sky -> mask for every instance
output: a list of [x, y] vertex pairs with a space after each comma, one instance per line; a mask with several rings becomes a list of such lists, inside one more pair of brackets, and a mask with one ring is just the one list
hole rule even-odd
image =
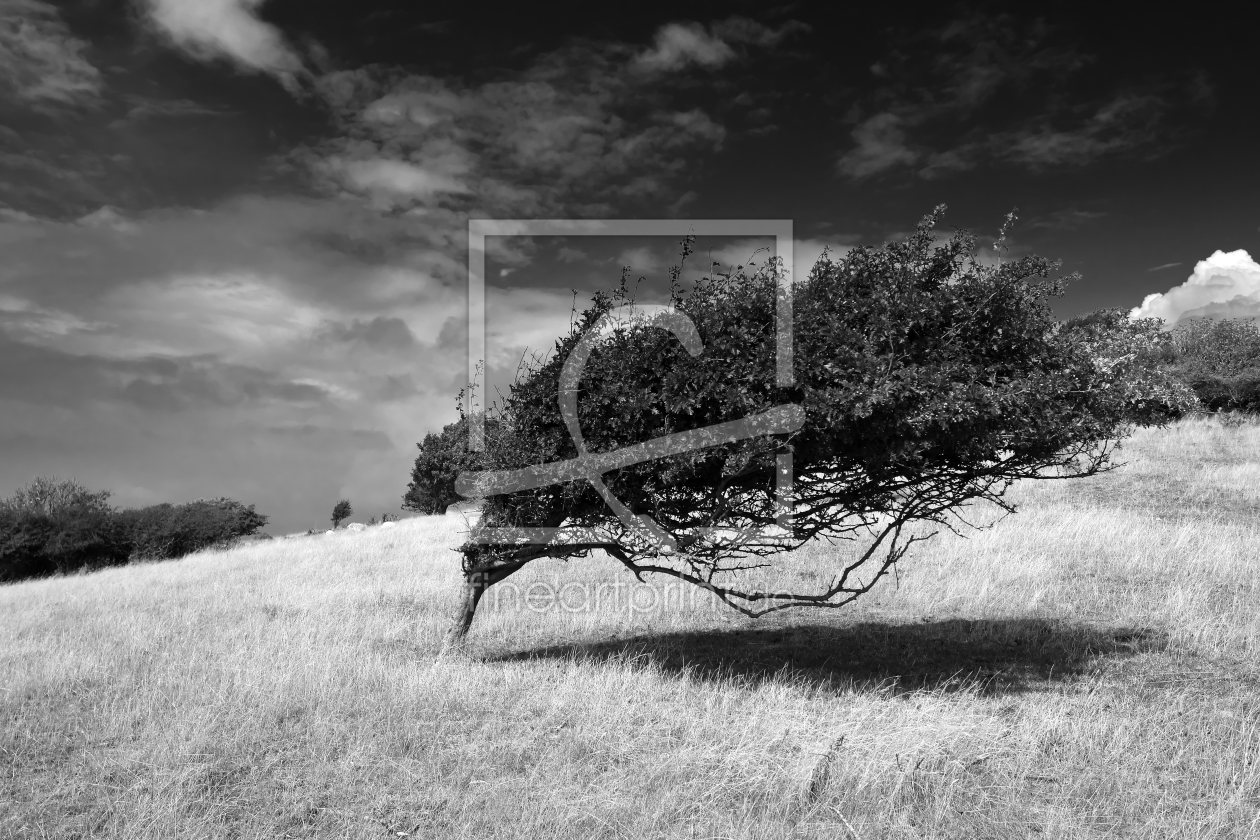
[[[948, 205], [942, 233], [966, 227], [988, 248], [1009, 210], [1019, 207], [1010, 252], [1043, 254], [1082, 276], [1055, 305], [1060, 318], [1108, 306], [1165, 319], [1260, 316], [1260, 108], [1254, 32], [1231, 22], [1230, 5], [1197, 4], [1170, 18], [1056, 1], [1030, 14], [991, 4], [667, 3], [515, 5], [270, 0], [0, 0], [0, 496], [43, 474], [76, 479], [123, 507], [227, 496], [257, 505], [275, 534], [324, 526], [337, 499], [350, 498], [358, 521], [399, 509], [419, 439], [457, 418], [455, 396], [466, 377], [468, 219], [791, 219], [795, 237], [792, 276], [805, 276], [817, 254], [901, 237], [938, 204]], [[490, 390], [506, 382], [522, 357], [547, 350], [595, 289], [615, 286], [627, 265], [644, 301], [664, 296], [678, 247], [669, 237], [495, 237], [488, 241], [486, 324]], [[766, 257], [774, 240], [722, 237], [698, 242], [686, 276]]]

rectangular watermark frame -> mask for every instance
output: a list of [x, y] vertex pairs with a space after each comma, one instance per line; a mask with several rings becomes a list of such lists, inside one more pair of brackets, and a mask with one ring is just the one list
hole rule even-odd
[[[781, 262], [775, 308], [776, 338], [775, 383], [780, 388], [793, 386], [792, 306], [789, 291], [793, 261], [793, 220], [702, 219], [597, 220], [554, 219], [544, 220], [496, 219], [470, 219], [468, 230], [468, 355], [467, 382], [474, 382], [478, 374], [478, 365], [486, 360], [485, 299], [485, 240], [487, 236], [675, 236], [774, 236], [776, 256]], [[781, 527], [791, 527], [792, 458], [789, 452], [776, 457], [776, 502], [780, 511], [777, 524]], [[527, 542], [547, 542], [559, 535], [562, 529], [538, 528], [534, 529], [495, 529], [506, 532], [493, 539], [510, 537]], [[485, 444], [484, 412], [473, 412], [469, 393], [468, 417], [469, 427], [468, 447], [472, 451], [482, 451]]]

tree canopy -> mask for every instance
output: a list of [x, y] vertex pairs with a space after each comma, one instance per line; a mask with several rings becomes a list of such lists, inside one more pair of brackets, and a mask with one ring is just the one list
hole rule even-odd
[[[489, 496], [461, 554], [468, 590], [452, 638], [463, 636], [483, 590], [539, 557], [573, 558], [604, 550], [637, 575], [663, 574], [706, 587], [727, 604], [751, 616], [795, 606], [842, 606], [865, 592], [913, 546], [933, 533], [914, 524], [955, 528], [962, 506], [984, 500], [1013, 512], [1003, 492], [1017, 480], [1084, 477], [1109, 469], [1116, 444], [1137, 424], [1162, 424], [1193, 405], [1193, 395], [1162, 373], [1155, 362], [1162, 341], [1159, 320], [1131, 321], [1113, 312], [1089, 323], [1061, 324], [1048, 305], [1071, 278], [1055, 278], [1058, 265], [1034, 255], [990, 265], [978, 259], [975, 238], [962, 230], [940, 243], [933, 231], [944, 209], [940, 206], [906, 241], [853, 249], [838, 259], [824, 253], [807, 278], [786, 288], [777, 261], [709, 276], [685, 291], [675, 269], [670, 311], [654, 318], [632, 306], [625, 281], [614, 292], [598, 294], [548, 358], [525, 370], [490, 416], [477, 474], [466, 472], [453, 485], [461, 494]], [[763, 592], [740, 588], [740, 572], [770, 563], [774, 555], [817, 538], [861, 541], [862, 551], [824, 571], [825, 583], [815, 592]], [[792, 308], [793, 385], [776, 386], [776, 295]], [[791, 473], [790, 524], [776, 496], [789, 456]]]
[[[455, 490], [455, 482], [461, 472], [479, 469], [484, 462], [480, 452], [470, 451], [468, 445], [468, 418], [462, 418], [456, 422], [445, 426], [440, 433], [429, 433], [417, 446], [419, 451], [413, 464], [411, 481], [403, 498], [402, 509], [432, 515], [445, 514], [450, 506], [464, 500]], [[494, 421], [490, 420], [487, 424], [493, 429]]]

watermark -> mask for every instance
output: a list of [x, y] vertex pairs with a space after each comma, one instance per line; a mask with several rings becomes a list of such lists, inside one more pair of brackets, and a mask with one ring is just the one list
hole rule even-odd
[[[637, 582], [618, 576], [597, 582], [566, 582], [538, 581], [524, 583], [511, 579], [500, 582], [486, 590], [481, 605], [496, 611], [524, 611], [536, 613], [590, 614], [627, 613], [631, 616], [645, 616], [676, 611], [692, 615], [707, 608], [717, 615], [728, 616], [729, 608], [706, 588], [674, 579], [663, 582]], [[776, 593], [766, 592], [767, 597], [773, 598]]]
[[[610, 492], [601, 476], [610, 471], [678, 454], [758, 437], [790, 433], [801, 428], [806, 418], [802, 406], [787, 403], [741, 419], [677, 433], [605, 453], [588, 453], [577, 415], [577, 395], [582, 372], [602, 330], [613, 322], [609, 312], [582, 337], [563, 364], [557, 397], [563, 420], [577, 450], [578, 458], [512, 470], [460, 474], [455, 485], [456, 492], [467, 498], [517, 492], [575, 480], [587, 480], [627, 529], [670, 551], [679, 550], [675, 539], [648, 516], [634, 513]], [[479, 364], [485, 357], [485, 237], [493, 235], [638, 235], [712, 235], [725, 236], [774, 235], [783, 271], [777, 276], [775, 362], [776, 386], [789, 387], [793, 384], [791, 299], [786, 274], [793, 262], [792, 222], [788, 220], [469, 220], [469, 380], [474, 382]], [[484, 528], [474, 534], [476, 542], [491, 544], [546, 544], [560, 537], [584, 540], [573, 528]], [[684, 313], [660, 306], [646, 323], [670, 331], [693, 357], [703, 352], [703, 344], [695, 325]], [[791, 452], [776, 455], [776, 527], [790, 529], [792, 472]], [[469, 411], [469, 449], [480, 452], [485, 446], [484, 414]], [[721, 529], [704, 529], [708, 536], [722, 536]]]

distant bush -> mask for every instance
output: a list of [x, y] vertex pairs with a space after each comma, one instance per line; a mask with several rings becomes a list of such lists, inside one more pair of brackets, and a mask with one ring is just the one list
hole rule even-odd
[[[469, 451], [467, 419], [462, 418], [445, 426], [440, 433], [430, 433], [417, 445], [419, 452], [413, 464], [411, 481], [403, 498], [402, 509], [429, 515], [443, 515], [452, 504], [466, 501], [454, 489], [456, 479], [461, 472], [478, 470], [484, 467], [484, 452]], [[497, 430], [497, 419], [487, 418], [484, 422], [486, 435], [493, 435]]]
[[1255, 413], [1260, 413], [1260, 366], [1243, 372], [1233, 379], [1229, 384], [1234, 396], [1235, 407], [1239, 410]]
[[1173, 330], [1171, 334], [1178, 362], [1193, 362], [1223, 377], [1234, 377], [1251, 368], [1260, 368], [1260, 328], [1253, 319], [1228, 319], [1219, 321], [1212, 319], [1192, 319]]
[[90, 491], [74, 480], [60, 481], [54, 478], [40, 477], [7, 499], [0, 500], [0, 582], [126, 562], [130, 553], [128, 536], [108, 502], [110, 491]]
[[181, 505], [162, 504], [139, 509], [117, 510], [108, 504], [109, 491], [89, 491], [77, 482], [40, 477], [7, 499], [0, 499], [0, 583], [124, 563], [141, 559], [173, 559], [204, 548], [225, 545], [254, 534], [268, 522], [249, 505], [229, 499], [203, 500]]
[[202, 549], [226, 546], [241, 538], [251, 536], [267, 524], [267, 517], [254, 511], [254, 507], [228, 498], [202, 500], [180, 505], [166, 503], [139, 509], [121, 511], [115, 515], [124, 523], [130, 538], [133, 559], [175, 559]]
[[1209, 411], [1233, 411], [1260, 412], [1260, 328], [1253, 319], [1236, 319], [1217, 321], [1213, 319], [1193, 319], [1173, 330], [1170, 335], [1173, 352], [1167, 366], [1175, 377], [1193, 389], [1203, 408]]

